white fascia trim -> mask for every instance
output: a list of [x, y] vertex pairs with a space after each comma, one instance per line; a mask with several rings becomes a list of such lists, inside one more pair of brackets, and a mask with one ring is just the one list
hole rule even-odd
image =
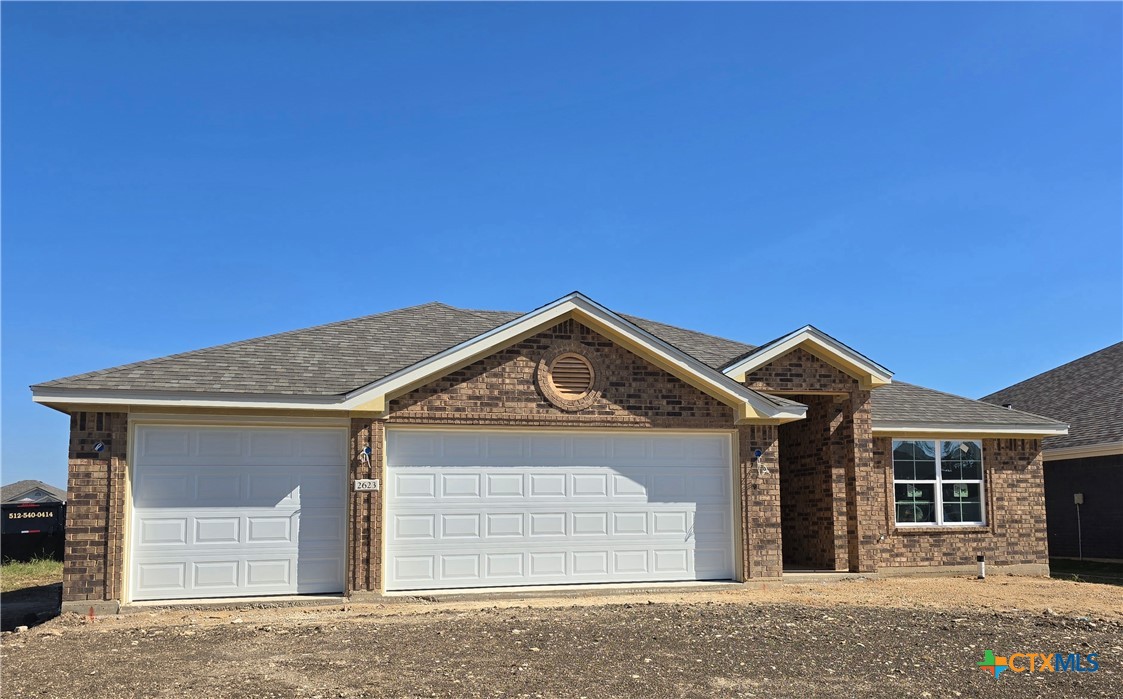
[[1082, 458], [1088, 458], [1123, 454], [1123, 441], [1077, 446], [1042, 450], [1044, 461], [1053, 461]]
[[1067, 425], [1057, 426], [1024, 424], [1026, 425], [991, 425], [975, 423], [930, 423], [895, 421], [874, 421], [872, 425], [873, 436], [909, 436], [922, 435], [973, 436], [1006, 435], [1014, 437], [1040, 437], [1065, 435], [1069, 432]]
[[826, 353], [835, 355], [850, 364], [857, 366], [870, 375], [873, 384], [879, 385], [891, 383], [892, 372], [861, 355], [854, 350], [827, 335], [812, 326], [804, 326], [759, 351], [753, 353], [724, 370], [725, 375], [741, 382], [748, 373], [782, 356], [805, 342], [813, 345]]
[[380, 397], [384, 397], [423, 381], [428, 377], [467, 363], [513, 341], [535, 328], [545, 326], [572, 312], [584, 314], [609, 326], [622, 335], [641, 345], [664, 361], [692, 375], [716, 393], [725, 397], [730, 404], [748, 403], [759, 412], [776, 419], [800, 419], [805, 416], [806, 408], [782, 407], [774, 404], [759, 393], [745, 387], [730, 385], [723, 375], [633, 324], [581, 294], [572, 293], [549, 304], [348, 394], [340, 406], [344, 409], [353, 409]]
[[95, 390], [80, 390], [40, 387], [33, 390], [32, 401], [43, 404], [110, 405], [177, 407], [230, 408], [316, 410], [343, 410], [337, 396], [285, 396], [249, 394], [211, 393], [162, 393], [142, 391]]

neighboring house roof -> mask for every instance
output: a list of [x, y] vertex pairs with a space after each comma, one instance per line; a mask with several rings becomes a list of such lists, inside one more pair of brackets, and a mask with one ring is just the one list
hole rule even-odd
[[38, 480], [23, 480], [0, 487], [0, 502], [6, 503], [29, 502], [65, 502], [67, 498], [67, 492]]
[[[134, 392], [140, 396], [153, 392], [197, 393], [319, 397], [326, 401], [352, 394], [402, 373], [531, 314], [461, 309], [437, 302], [208, 348], [45, 382], [32, 387], [38, 401], [50, 403], [50, 396], [63, 392], [104, 391]], [[874, 389], [872, 401], [875, 424], [890, 420], [902, 425], [978, 423], [1008, 429], [1024, 424], [1015, 414], [967, 399], [907, 384], [892, 383]], [[713, 370], [720, 371], [758, 350], [752, 345], [632, 316], [618, 315], [623, 320]], [[1057, 421], [1031, 416], [1042, 431], [1064, 429]], [[796, 401], [768, 395], [769, 402], [781, 407], [801, 406]], [[872, 368], [882, 368], [866, 358]]]
[[1074, 456], [1092, 446], [1117, 445], [1118, 449], [1108, 453], [1123, 453], [1123, 341], [986, 396], [980, 400], [1000, 405], [1010, 404], [1016, 409], [1024, 409], [1053, 416], [1071, 424], [1068, 435], [1047, 438], [1044, 443], [1046, 450], [1072, 450]]

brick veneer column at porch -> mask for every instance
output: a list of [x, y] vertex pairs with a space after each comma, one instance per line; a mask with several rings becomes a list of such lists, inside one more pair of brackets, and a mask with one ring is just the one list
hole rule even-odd
[[[381, 538], [382, 528], [382, 491], [355, 492], [349, 481], [350, 501], [347, 573], [348, 591], [376, 591], [380, 589]], [[383, 450], [384, 438], [384, 422], [373, 418], [351, 418], [350, 439], [350, 480], [374, 478], [379, 479], [385, 484]], [[367, 445], [372, 449], [369, 460], [362, 459], [360, 455]]]
[[[738, 449], [741, 473], [741, 519], [743, 550], [742, 573], [743, 579], [778, 579], [782, 573], [782, 548], [778, 432], [774, 425], [740, 425], [738, 429]], [[753, 455], [758, 448], [763, 452], [758, 464]], [[765, 475], [761, 467], [770, 472]]]
[[[124, 413], [79, 412], [71, 415], [68, 467], [68, 489], [62, 600], [64, 604], [120, 599], [123, 573], [125, 476], [127, 467], [128, 415]], [[99, 453], [94, 447], [99, 441], [105, 446]]]
[[850, 394], [851, 416], [851, 450], [847, 460], [848, 504], [849, 571], [854, 572], [876, 572], [880, 561], [883, 544], [881, 540], [882, 535], [887, 534], [884, 474], [874, 463], [870, 390], [856, 390]]

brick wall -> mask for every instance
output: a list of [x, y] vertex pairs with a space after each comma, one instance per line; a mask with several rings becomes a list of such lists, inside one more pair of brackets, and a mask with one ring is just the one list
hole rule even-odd
[[753, 389], [786, 393], [805, 393], [826, 392], [849, 393], [858, 389], [858, 381], [854, 378], [802, 348], [798, 347], [750, 373], [746, 378], [745, 384]]
[[[794, 455], [796, 468], [804, 471], [806, 478], [794, 476], [784, 482], [793, 487], [783, 504], [801, 514], [816, 513], [800, 523], [799, 515], [787, 517], [792, 549], [789, 559], [794, 563], [801, 558], [807, 563], [830, 569], [870, 572], [876, 569], [876, 558], [861, 547], [876, 542], [881, 515], [878, 506], [865, 501], [875, 484], [870, 467], [872, 430], [868, 390], [863, 390], [858, 380], [802, 348], [796, 348], [746, 376], [745, 384], [753, 389], [782, 394], [809, 405], [808, 419], [780, 427], [780, 460], [783, 471], [789, 453]], [[817, 473], [818, 488], [808, 488], [812, 456], [821, 468], [829, 468], [829, 474]], [[828, 484], [833, 497], [829, 513], [823, 497]], [[815, 416], [827, 411], [829, 419]], [[828, 401], [839, 401], [829, 408]]]
[[[68, 467], [68, 494], [62, 598], [64, 602], [96, 601], [120, 599], [121, 593], [124, 538], [125, 483], [127, 460], [128, 419], [126, 413], [79, 412], [71, 415]], [[99, 453], [93, 447], [98, 442], [102, 442], [106, 448]]]
[[[347, 580], [348, 592], [355, 590], [378, 590], [380, 586], [382, 513], [382, 491], [350, 492]], [[383, 450], [384, 446], [384, 422], [369, 418], [352, 418], [350, 432], [350, 480], [376, 478], [385, 483]], [[373, 452], [367, 461], [359, 457], [363, 449], [369, 446]]]
[[985, 554], [988, 562], [999, 565], [1048, 564], [1048, 556], [1040, 439], [983, 439], [984, 482], [987, 517], [987, 526], [956, 529], [895, 527], [892, 512], [892, 438], [878, 437], [873, 440], [874, 467], [880, 480], [879, 501], [886, 540], [882, 545], [875, 542], [865, 544], [868, 554], [878, 557], [881, 568], [975, 564], [976, 554]]
[[[496, 425], [545, 426], [704, 428], [731, 428], [735, 417], [731, 408], [574, 320], [569, 320], [438, 379], [390, 402], [388, 420], [392, 423], [490, 424]], [[539, 358], [557, 343], [577, 342], [587, 348], [598, 372], [603, 372], [601, 396], [592, 405], [575, 413], [562, 410], [547, 400], [535, 383]]]
[[[782, 528], [780, 502], [780, 465], [777, 427], [769, 425], [742, 425], [737, 428], [741, 492], [741, 529], [743, 537], [742, 579], [774, 579], [782, 576]], [[757, 448], [763, 452], [758, 464], [753, 457]], [[761, 466], [770, 472], [764, 473]]]
[[782, 467], [780, 477], [784, 564], [830, 570], [837, 567], [836, 550], [841, 551], [841, 568], [847, 566], [846, 497], [846, 476], [845, 437], [843, 433], [844, 405], [833, 395], [797, 395], [791, 397], [809, 406], [806, 419], [779, 426], [779, 459]]

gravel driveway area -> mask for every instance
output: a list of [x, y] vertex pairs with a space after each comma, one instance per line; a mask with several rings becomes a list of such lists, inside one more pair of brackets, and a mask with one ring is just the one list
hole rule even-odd
[[[617, 697], [1120, 697], [1123, 684], [1123, 623], [1114, 615], [1079, 617], [1047, 610], [1019, 611], [909, 605], [861, 606], [817, 599], [811, 589], [809, 604], [767, 601], [767, 596], [747, 594], [661, 596], [500, 603], [372, 605], [368, 607], [233, 611], [175, 610], [93, 620], [66, 616], [19, 634], [4, 634], [2, 651], [4, 697], [47, 697]], [[987, 648], [1000, 655], [1016, 652], [1099, 652], [1099, 669], [1096, 673], [1004, 674], [997, 680], [975, 666]], [[1111, 604], [1116, 588], [1108, 589], [1101, 603]], [[877, 586], [853, 588], [874, 595]], [[844, 599], [845, 589], [826, 594]]]
[[[754, 697], [1123, 697], [1123, 588], [1010, 577], [981, 582], [965, 579], [878, 581], [823, 585], [788, 585], [769, 591], [692, 592], [600, 597], [417, 602], [310, 608], [172, 608], [104, 618], [60, 617], [18, 634], [3, 634], [0, 649], [3, 697]], [[1098, 672], [1006, 673], [996, 680], [975, 666], [988, 648], [1000, 656], [1021, 652], [1098, 654]]]

